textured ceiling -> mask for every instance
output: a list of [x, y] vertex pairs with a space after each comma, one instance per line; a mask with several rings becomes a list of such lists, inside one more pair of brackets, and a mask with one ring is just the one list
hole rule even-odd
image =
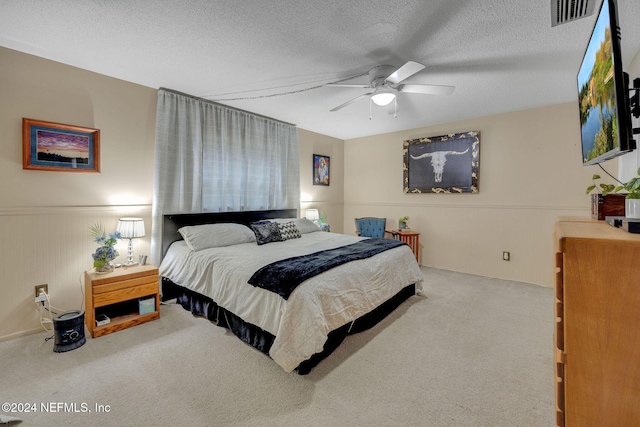
[[[551, 28], [550, 2], [546, 0], [324, 0], [252, 0], [232, 1], [210, 0], [1, 0], [0, 5], [0, 45], [153, 88], [165, 87], [296, 124], [304, 129], [344, 139], [389, 132], [577, 100], [575, 79], [596, 15]], [[400, 66], [410, 59], [427, 67], [403, 83], [454, 85], [457, 91], [451, 96], [399, 94], [397, 118], [375, 105], [369, 120], [369, 102], [365, 98], [333, 113], [328, 110], [367, 91], [363, 89], [328, 87], [304, 90], [364, 72], [377, 65]], [[640, 0], [618, 0], [621, 22], [623, 61], [626, 68], [640, 49]], [[283, 96], [265, 96], [287, 92], [294, 92]], [[230, 97], [249, 99], [229, 101]], [[365, 77], [354, 81], [366, 83]]]

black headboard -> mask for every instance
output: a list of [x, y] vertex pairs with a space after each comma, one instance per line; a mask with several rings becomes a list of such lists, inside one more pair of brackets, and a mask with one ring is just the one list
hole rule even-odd
[[170, 245], [177, 240], [182, 240], [182, 236], [178, 233], [178, 229], [184, 226], [220, 223], [237, 223], [247, 225], [253, 222], [266, 219], [281, 218], [296, 218], [298, 214], [298, 209], [284, 209], [280, 210], [247, 211], [229, 212], [203, 213], [173, 214], [169, 214], [163, 215], [162, 244], [162, 256], [164, 257]]

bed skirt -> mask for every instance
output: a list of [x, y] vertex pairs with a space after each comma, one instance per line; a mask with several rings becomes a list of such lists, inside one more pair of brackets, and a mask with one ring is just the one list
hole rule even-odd
[[[178, 285], [163, 276], [162, 281], [162, 302], [174, 299], [194, 315], [204, 317], [220, 326], [228, 329], [243, 341], [269, 356], [269, 351], [276, 336], [252, 324], [245, 322], [240, 318], [229, 311], [219, 306], [210, 298], [197, 293]], [[295, 370], [301, 375], [306, 375], [321, 361], [328, 356], [340, 345], [347, 335], [364, 331], [374, 326], [396, 309], [400, 304], [410, 297], [415, 294], [415, 285], [409, 285], [377, 308], [355, 320], [352, 324], [345, 325], [329, 333], [322, 352], [315, 354], [298, 366]]]

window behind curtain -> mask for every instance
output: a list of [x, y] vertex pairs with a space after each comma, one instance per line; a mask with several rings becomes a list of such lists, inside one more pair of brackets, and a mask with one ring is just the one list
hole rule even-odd
[[161, 233], [162, 215], [166, 213], [186, 213], [299, 208], [300, 197], [299, 176], [299, 152], [296, 126], [291, 125], [208, 101], [160, 88], [158, 95], [156, 126], [156, 142], [152, 237], [152, 262], [159, 263], [161, 256]]

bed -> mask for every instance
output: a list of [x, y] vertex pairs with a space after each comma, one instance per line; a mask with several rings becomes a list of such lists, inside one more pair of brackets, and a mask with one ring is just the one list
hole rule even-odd
[[[304, 375], [335, 350], [347, 335], [368, 329], [385, 317], [405, 300], [421, 290], [422, 275], [411, 250], [405, 243], [384, 239], [370, 239], [320, 231], [316, 225], [303, 218], [296, 218], [297, 210], [281, 210], [165, 215], [163, 219], [162, 260], [160, 267], [163, 301], [174, 299], [196, 316], [202, 316], [231, 331], [243, 341], [269, 356], [286, 371]], [[270, 242], [276, 228], [282, 238]], [[293, 270], [292, 263], [304, 266], [302, 270]]]

